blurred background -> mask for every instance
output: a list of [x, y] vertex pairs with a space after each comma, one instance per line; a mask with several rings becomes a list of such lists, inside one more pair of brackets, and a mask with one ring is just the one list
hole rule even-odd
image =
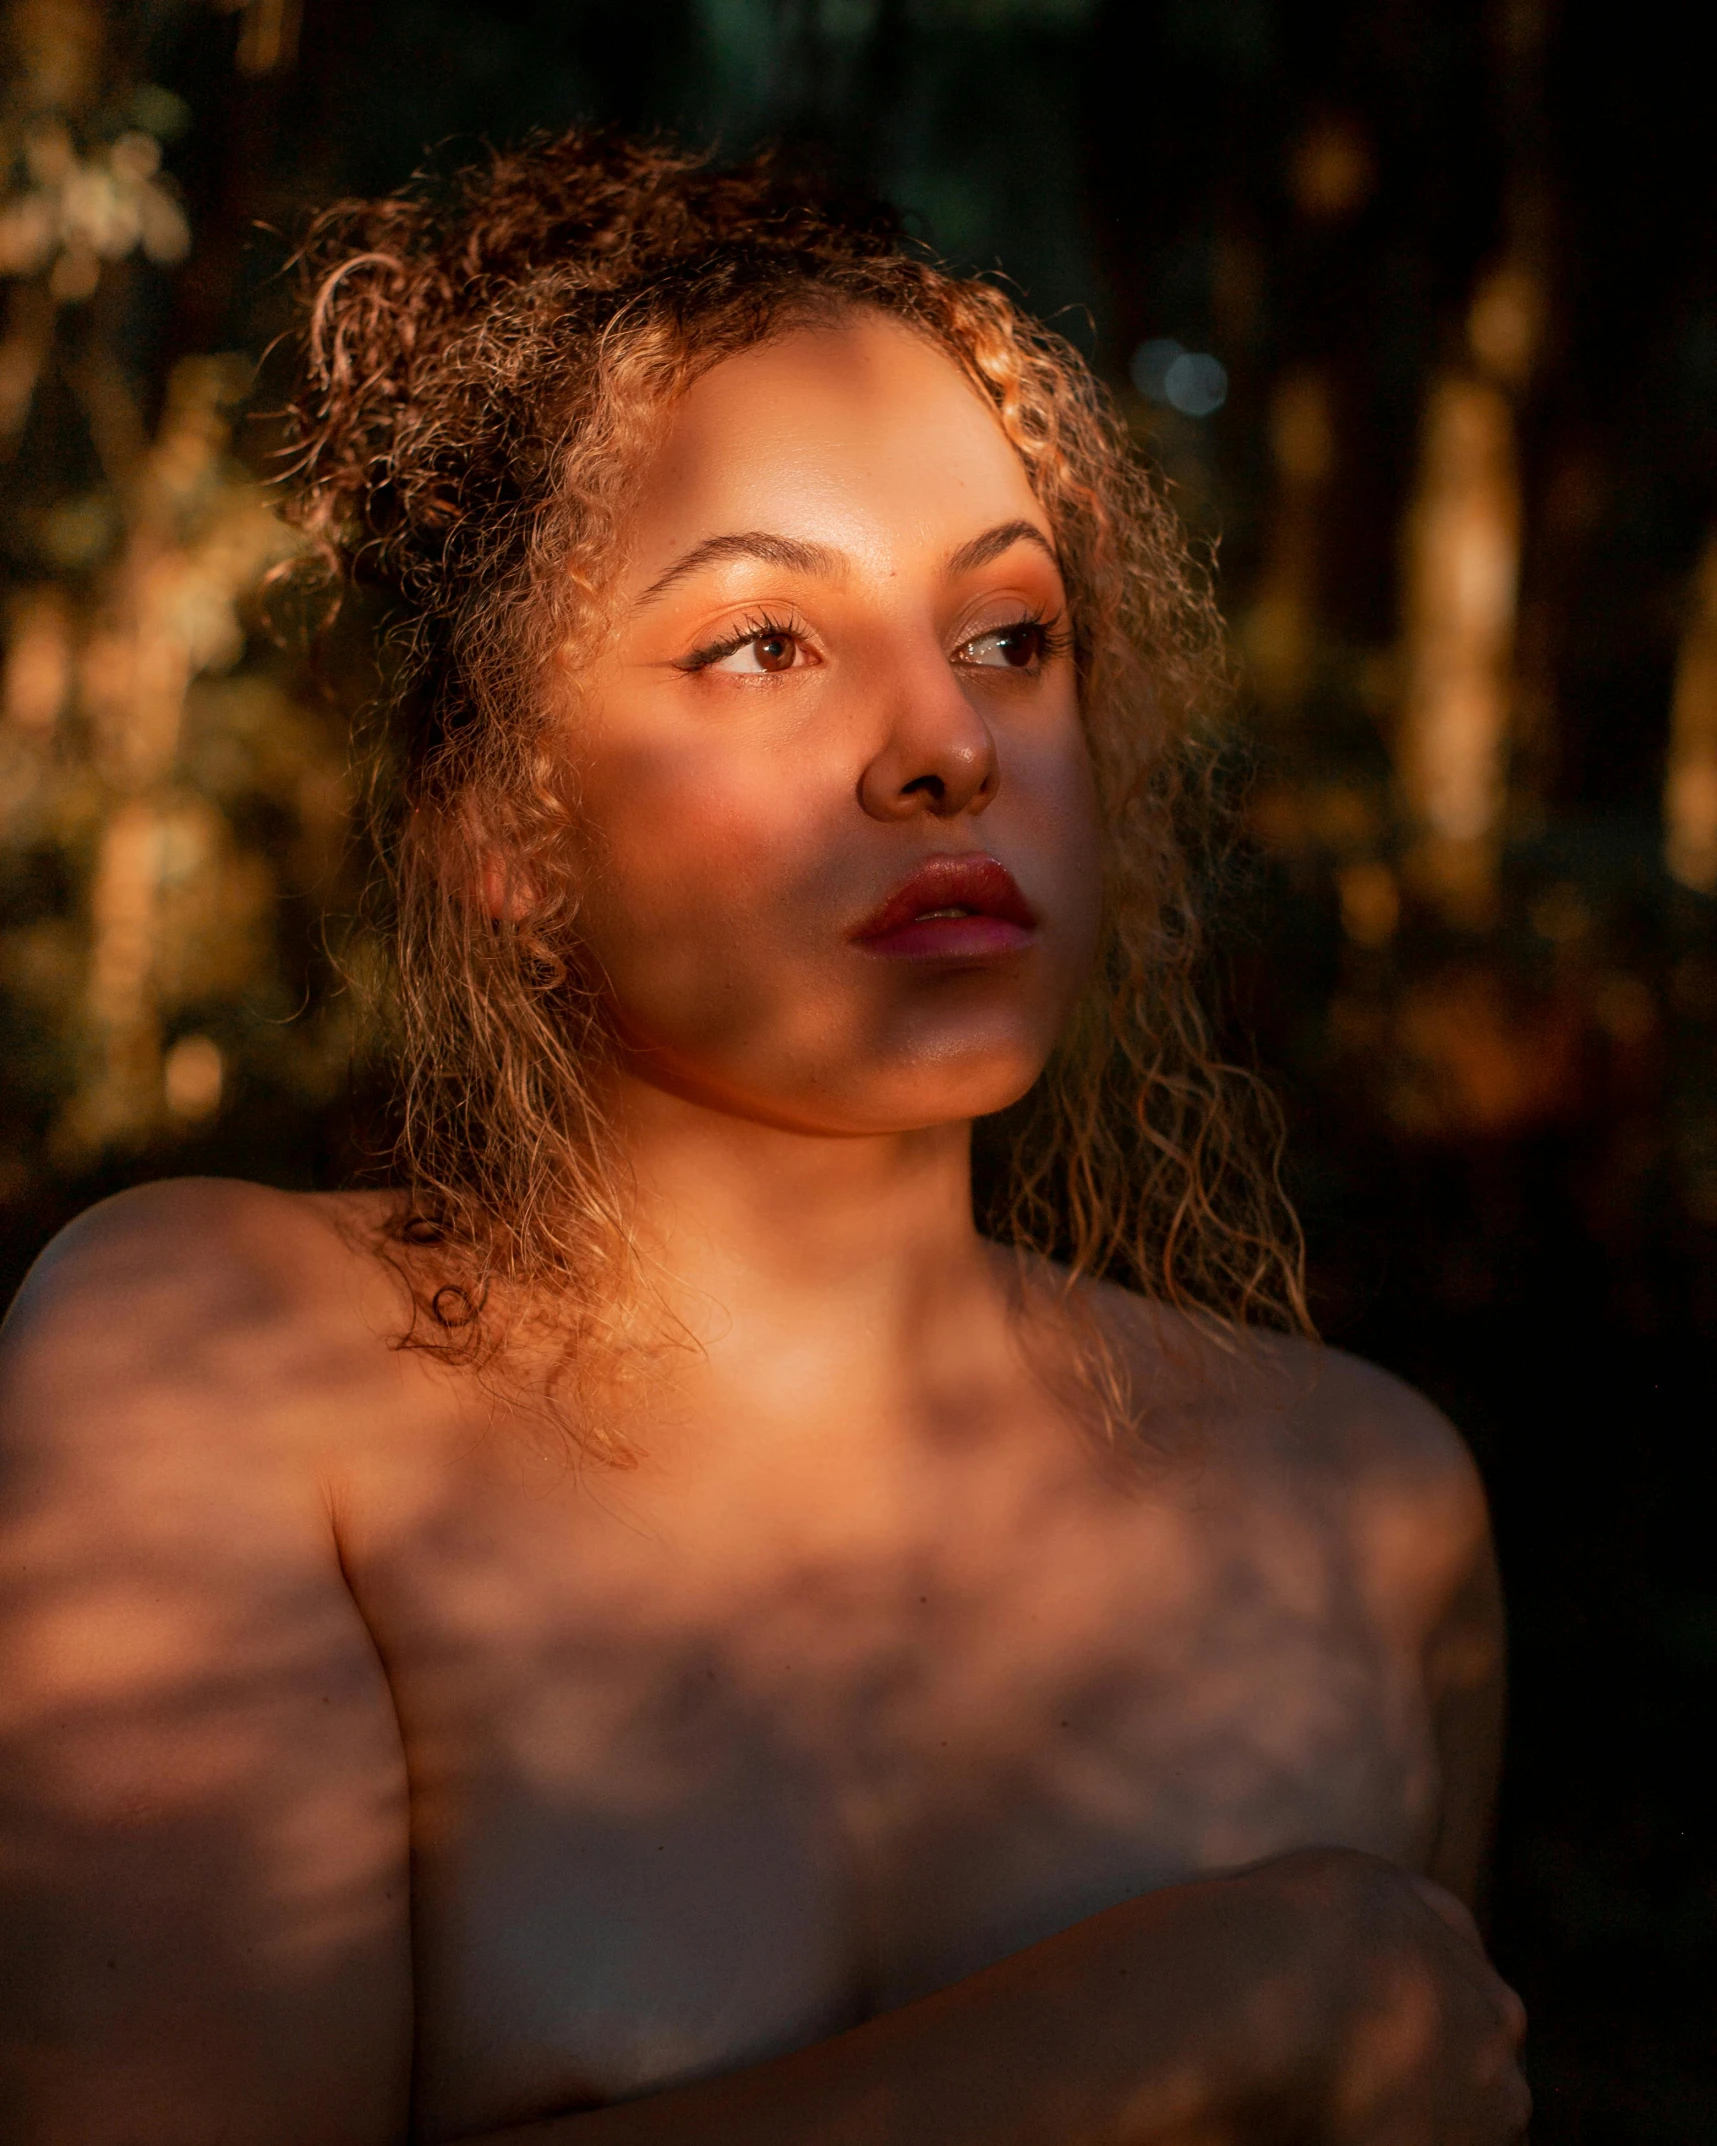
[[764, 136], [794, 140], [891, 194], [946, 254], [1007, 277], [1095, 361], [1215, 562], [1244, 677], [1231, 754], [1247, 781], [1247, 842], [1223, 899], [1226, 1018], [1284, 1093], [1323, 1329], [1424, 1386], [1471, 1436], [1491, 1487], [1511, 1605], [1517, 1683], [1493, 1909], [1495, 1950], [1531, 2006], [1540, 2145], [1706, 2146], [1717, 2133], [1717, 1850], [1696, 1742], [1717, 1690], [1717, 1464], [1717, 167], [1694, 10], [1623, 19], [1588, 0], [152, 0], [7, 0], [0, 113], [0, 575], [0, 1297], [72, 1211], [129, 1181], [188, 1169], [328, 1185], [367, 1159], [339, 961], [354, 904], [344, 729], [357, 663], [266, 628], [258, 588], [293, 548], [270, 503], [269, 345], [289, 320], [280, 267], [310, 208], [536, 126], [598, 116], [740, 148]]

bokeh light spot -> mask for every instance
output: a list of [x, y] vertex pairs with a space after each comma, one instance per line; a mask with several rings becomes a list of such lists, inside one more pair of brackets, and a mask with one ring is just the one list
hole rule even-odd
[[207, 1035], [193, 1034], [180, 1038], [166, 1054], [163, 1071], [166, 1105], [173, 1116], [187, 1121], [209, 1117], [219, 1109], [224, 1081], [224, 1062], [218, 1046]]
[[1188, 352], [1176, 359], [1168, 369], [1164, 379], [1164, 400], [1187, 416], [1202, 417], [1212, 414], [1227, 400], [1228, 378], [1226, 369], [1218, 359], [1209, 354]]
[[1228, 372], [1219, 359], [1207, 353], [1192, 352], [1174, 338], [1150, 338], [1140, 344], [1131, 359], [1130, 374], [1135, 386], [1146, 398], [1196, 418], [1210, 415], [1227, 401]]

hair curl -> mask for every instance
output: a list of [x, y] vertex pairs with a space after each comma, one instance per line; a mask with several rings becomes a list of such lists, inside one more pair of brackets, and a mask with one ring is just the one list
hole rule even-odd
[[[609, 1043], [600, 992], [578, 958], [576, 889], [563, 865], [577, 774], [550, 728], [549, 653], [593, 645], [627, 495], [665, 405], [725, 356], [815, 319], [864, 308], [905, 323], [942, 348], [993, 407], [1053, 526], [1069, 592], [1081, 696], [1105, 828], [1105, 926], [1091, 983], [1034, 1093], [1003, 1120], [1000, 1182], [984, 1224], [993, 1236], [1226, 1323], [1305, 1324], [1298, 1232], [1277, 1184], [1275, 1118], [1253, 1079], [1218, 1062], [1196, 988], [1201, 932], [1181, 823], [1199, 818], [1201, 727], [1227, 687], [1219, 617], [1177, 521], [1135, 457], [1122, 420], [1080, 356], [988, 282], [950, 274], [876, 205], [834, 205], [768, 154], [729, 169], [659, 144], [581, 129], [501, 155], [441, 186], [423, 179], [383, 201], [342, 204], [318, 218], [300, 255], [306, 327], [289, 511], [333, 569], [389, 597], [398, 672], [378, 711], [369, 787], [391, 957], [402, 1240], [439, 1247], [411, 1340], [465, 1356], [498, 1344], [500, 1302], [554, 1304], [568, 1362], [614, 1322], [627, 1296], [630, 1248], [623, 1166], [603, 1102]], [[469, 892], [499, 861], [511, 891], [500, 923]]]

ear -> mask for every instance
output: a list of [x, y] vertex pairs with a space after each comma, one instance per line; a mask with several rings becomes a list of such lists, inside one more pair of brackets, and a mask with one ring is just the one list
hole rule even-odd
[[479, 854], [476, 878], [482, 907], [493, 920], [518, 925], [528, 917], [539, 899], [538, 890], [528, 875], [522, 873], [497, 850], [486, 849]]

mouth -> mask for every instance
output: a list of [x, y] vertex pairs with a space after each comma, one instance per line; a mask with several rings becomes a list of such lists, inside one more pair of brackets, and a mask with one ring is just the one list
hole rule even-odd
[[852, 942], [868, 953], [900, 958], [974, 961], [1015, 953], [1033, 942], [1038, 921], [1011, 874], [995, 858], [981, 854], [930, 857], [849, 935]]

